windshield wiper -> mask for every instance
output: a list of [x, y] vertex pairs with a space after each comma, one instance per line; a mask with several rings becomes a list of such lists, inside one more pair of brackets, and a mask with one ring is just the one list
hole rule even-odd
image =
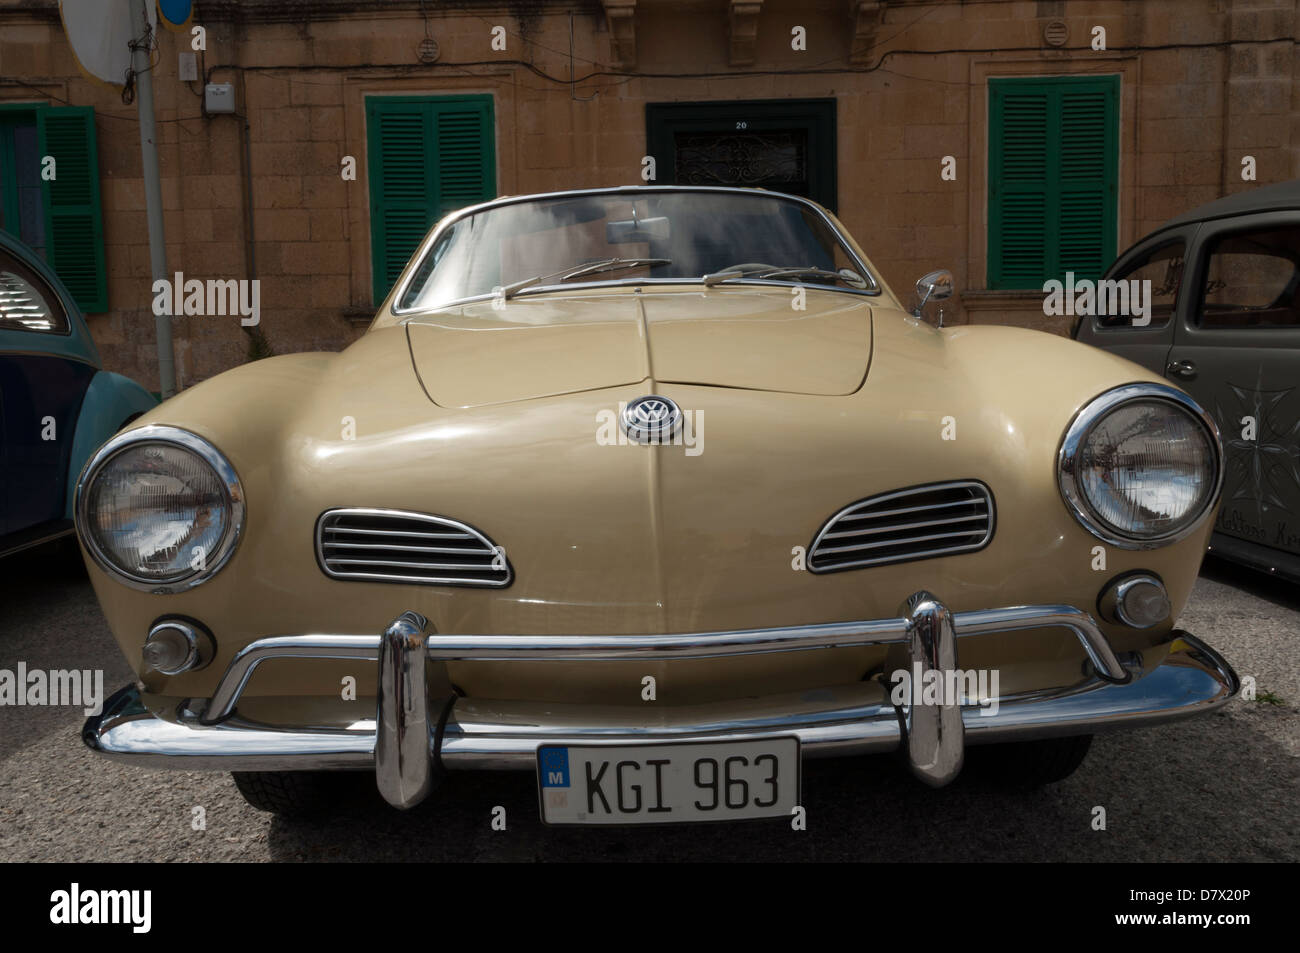
[[592, 274], [632, 267], [665, 265], [671, 263], [671, 259], [661, 258], [607, 258], [568, 267], [556, 272], [531, 277], [514, 282], [501, 288], [500, 293], [502, 297], [507, 299], [528, 288], [551, 280], [564, 281]]
[[723, 282], [743, 278], [755, 278], [759, 279], [788, 277], [804, 275], [833, 278], [841, 281], [853, 287], [862, 287], [866, 285], [862, 278], [853, 277], [837, 272], [810, 266], [805, 267], [766, 268], [762, 269], [731, 270], [703, 275], [701, 280], [706, 287], [712, 287]]

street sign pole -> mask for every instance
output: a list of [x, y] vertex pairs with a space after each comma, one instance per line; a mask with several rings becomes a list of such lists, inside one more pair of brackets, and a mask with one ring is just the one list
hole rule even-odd
[[[141, 139], [142, 170], [146, 204], [151, 270], [153, 282], [170, 279], [167, 268], [163, 210], [157, 147], [149, 44], [139, 42], [149, 34], [148, 4], [155, 0], [131, 0], [132, 31], [138, 45], [131, 52]], [[166, 303], [163, 314], [155, 314], [156, 337], [160, 391], [164, 400], [176, 394], [171, 307], [173, 293], [165, 296]], [[150, 294], [151, 299], [162, 297]]]

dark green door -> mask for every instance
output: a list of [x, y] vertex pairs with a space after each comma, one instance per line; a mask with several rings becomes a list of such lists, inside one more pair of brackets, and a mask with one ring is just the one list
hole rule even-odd
[[655, 179], [648, 184], [704, 185], [757, 187], [811, 198], [834, 212], [836, 205], [835, 99], [647, 104], [647, 152], [655, 161]]

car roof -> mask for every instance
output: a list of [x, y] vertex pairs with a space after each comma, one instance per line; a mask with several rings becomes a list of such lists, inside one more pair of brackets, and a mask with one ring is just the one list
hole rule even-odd
[[1169, 220], [1152, 233], [1193, 223], [1253, 213], [1287, 209], [1300, 209], [1300, 179], [1258, 187], [1230, 195], [1199, 206]]

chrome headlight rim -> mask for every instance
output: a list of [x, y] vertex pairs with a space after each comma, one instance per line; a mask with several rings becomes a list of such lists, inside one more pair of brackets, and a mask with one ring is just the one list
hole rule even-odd
[[[1074, 518], [1102, 542], [1126, 550], [1153, 550], [1180, 541], [1201, 528], [1208, 515], [1213, 513], [1220, 499], [1224, 475], [1222, 448], [1217, 424], [1201, 406], [1183, 391], [1173, 386], [1151, 382], [1120, 385], [1093, 398], [1077, 413], [1067, 429], [1058, 452], [1057, 471], [1060, 492]], [[1154, 537], [1124, 536], [1096, 514], [1079, 484], [1077, 468], [1079, 454], [1094, 429], [1110, 412], [1127, 403], [1153, 400], [1168, 403], [1186, 413], [1203, 427], [1212, 446], [1214, 469], [1211, 491], [1197, 514], [1175, 531]]]
[[[173, 594], [191, 589], [209, 580], [224, 567], [233, 555], [243, 534], [245, 511], [244, 493], [237, 472], [223, 454], [209, 441], [189, 431], [169, 425], [146, 425], [115, 436], [98, 449], [83, 468], [75, 489], [74, 518], [78, 536], [90, 557], [100, 569], [120, 583], [134, 589], [155, 594]], [[124, 451], [148, 445], [179, 447], [196, 455], [212, 469], [221, 484], [229, 516], [229, 525], [216, 549], [205, 558], [205, 568], [179, 578], [165, 580], [132, 574], [118, 566], [101, 550], [89, 528], [88, 489], [104, 466]]]

